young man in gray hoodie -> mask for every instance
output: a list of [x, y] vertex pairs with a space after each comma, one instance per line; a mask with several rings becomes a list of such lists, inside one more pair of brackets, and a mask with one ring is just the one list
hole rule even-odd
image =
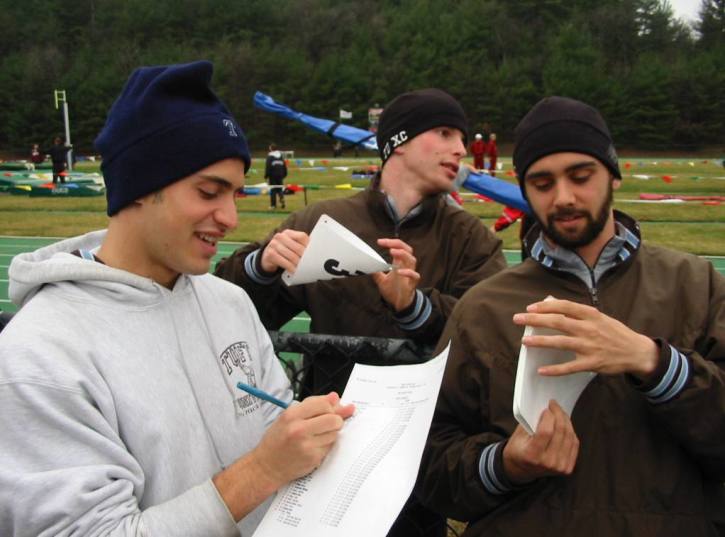
[[251, 160], [243, 133], [223, 103], [209, 88], [213, 66], [206, 61], [191, 64], [140, 68], [133, 73], [113, 107], [96, 144], [102, 155], [110, 219], [108, 229], [67, 240], [15, 258], [10, 268], [10, 295], [21, 308], [0, 337], [0, 535], [92, 535], [227, 536], [252, 535], [276, 489], [316, 468], [327, 454], [352, 406], [342, 407], [336, 393], [309, 398], [284, 410], [236, 389], [237, 382], [255, 385], [289, 403], [293, 394], [249, 297], [240, 288], [206, 273], [219, 240], [238, 223], [233, 195], [242, 185]]

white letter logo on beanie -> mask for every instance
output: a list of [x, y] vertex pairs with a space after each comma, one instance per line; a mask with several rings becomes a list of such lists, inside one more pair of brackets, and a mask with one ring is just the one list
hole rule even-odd
[[407, 132], [404, 129], [397, 134], [392, 135], [391, 140], [392, 138], [393, 144], [393, 148], [395, 148], [402, 144], [408, 140]]
[[223, 125], [228, 129], [228, 133], [230, 137], [238, 137], [236, 130], [232, 121], [228, 119], [223, 119]]

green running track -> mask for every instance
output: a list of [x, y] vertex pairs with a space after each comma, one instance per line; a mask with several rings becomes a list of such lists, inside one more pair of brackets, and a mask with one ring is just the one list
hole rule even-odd
[[[56, 242], [59, 238], [20, 237], [0, 236], [0, 310], [15, 312], [17, 308], [8, 300], [8, 268], [13, 257], [19, 253], [35, 250], [42, 246]], [[289, 331], [307, 332], [309, 328], [309, 318], [306, 313], [301, 313], [281, 329]], [[220, 259], [229, 255], [244, 243], [220, 242], [217, 255], [214, 259], [214, 265]], [[725, 275], [725, 256], [706, 256], [721, 274]], [[506, 250], [504, 252], [509, 265], [520, 263], [520, 255], [519, 251]]]

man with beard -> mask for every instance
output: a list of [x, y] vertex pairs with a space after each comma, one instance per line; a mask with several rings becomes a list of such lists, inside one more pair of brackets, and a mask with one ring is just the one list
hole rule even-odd
[[[520, 184], [537, 221], [524, 239], [531, 258], [478, 284], [459, 301], [444, 330], [439, 347], [452, 340], [452, 349], [422, 466], [418, 493], [424, 503], [453, 518], [470, 522], [464, 535], [626, 535], [722, 535], [725, 529], [725, 281], [705, 259], [642, 243], [637, 222], [612, 208], [612, 194], [622, 180], [608, 127], [596, 109], [569, 98], [551, 97], [540, 101], [517, 126], [514, 162]], [[519, 345], [573, 351], [575, 360], [538, 369], [541, 376], [560, 376], [585, 371], [598, 373], [581, 394], [570, 418], [554, 400], [541, 415], [533, 435], [529, 435], [511, 414]], [[561, 335], [522, 336], [524, 325], [560, 331]]]

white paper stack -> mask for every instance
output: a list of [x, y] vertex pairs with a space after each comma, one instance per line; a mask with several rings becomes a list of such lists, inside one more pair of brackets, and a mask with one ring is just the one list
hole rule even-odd
[[[575, 359], [575, 354], [571, 351], [549, 348], [533, 347], [529, 348], [522, 344], [520, 352], [514, 392], [513, 407], [514, 416], [530, 435], [534, 434], [542, 412], [547, 408], [550, 400], [555, 400], [570, 417], [581, 392], [597, 374], [592, 372], [583, 372], [560, 376], [542, 376], [537, 372], [540, 367], [568, 362]], [[527, 326], [523, 336], [536, 335], [561, 335], [561, 332], [550, 329]]]

